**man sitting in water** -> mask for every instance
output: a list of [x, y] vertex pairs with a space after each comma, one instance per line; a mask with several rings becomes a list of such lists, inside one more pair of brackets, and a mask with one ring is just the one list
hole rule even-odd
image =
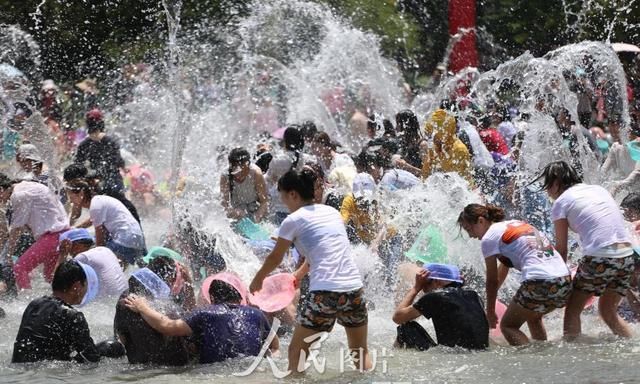
[[[398, 306], [392, 318], [395, 323], [399, 324], [398, 331], [397, 343], [405, 347], [426, 350], [435, 344], [426, 331], [418, 323], [413, 320], [422, 315], [432, 320], [436, 333], [438, 344], [453, 347], [458, 346], [468, 349], [486, 349], [489, 344], [489, 325], [479, 295], [474, 291], [462, 288], [463, 283], [457, 266], [442, 264], [426, 264], [422, 270], [416, 274], [415, 283]], [[421, 291], [425, 293], [418, 301], [414, 303], [415, 298]]]
[[100, 355], [91, 337], [88, 325], [82, 313], [71, 307], [81, 303], [88, 289], [87, 276], [82, 266], [77, 261], [66, 261], [58, 266], [54, 274], [52, 285], [53, 294], [33, 300], [25, 309], [14, 345], [12, 363], [34, 362], [45, 360], [58, 360], [67, 361], [74, 360], [81, 363], [99, 361]]
[[85, 228], [75, 228], [63, 233], [60, 237], [59, 250], [60, 248], [61, 261], [64, 261], [67, 255], [71, 255], [75, 260], [90, 266], [95, 270], [100, 284], [100, 289], [98, 293], [98, 297], [109, 296], [117, 296], [127, 289], [127, 284], [126, 279], [117, 257], [109, 248], [103, 247], [93, 247], [94, 243], [94, 238]]
[[[220, 280], [214, 280], [209, 289], [211, 300], [215, 304], [196, 310], [184, 320], [172, 320], [164, 316], [150, 307], [144, 298], [134, 295], [127, 297], [124, 302], [128, 309], [140, 313], [149, 325], [166, 336], [195, 336], [200, 354], [200, 363], [205, 364], [222, 361], [243, 355], [248, 356], [257, 356], [270, 331], [268, 321], [261, 311], [252, 307], [240, 305], [242, 298], [240, 293], [230, 285]], [[268, 348], [273, 352], [279, 350], [279, 341], [276, 335]]]
[[[135, 364], [142, 363], [148, 363], [173, 366], [184, 365], [188, 363], [189, 357], [184, 339], [179, 337], [166, 337], [156, 331], [145, 322], [141, 315], [129, 309], [125, 304], [124, 300], [130, 293], [146, 298], [156, 305], [160, 305], [160, 300], [170, 298], [171, 288], [175, 282], [177, 274], [175, 262], [167, 256], [158, 256], [149, 263], [147, 268], [143, 268], [133, 273], [128, 282], [130, 288], [123, 293], [116, 307], [116, 312], [114, 322], [114, 327], [117, 337], [125, 347], [129, 363]], [[177, 318], [182, 311], [176, 303], [170, 301], [167, 305], [163, 306], [162, 311], [172, 317]]]

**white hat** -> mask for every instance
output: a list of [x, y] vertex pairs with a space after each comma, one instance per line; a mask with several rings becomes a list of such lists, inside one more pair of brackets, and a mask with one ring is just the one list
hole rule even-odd
[[43, 162], [42, 156], [41, 156], [39, 151], [35, 145], [31, 144], [23, 144], [18, 148], [17, 155], [25, 159], [31, 160], [37, 162]]
[[352, 188], [353, 194], [356, 199], [361, 198], [371, 198], [376, 190], [376, 184], [373, 178], [370, 174], [364, 172], [356, 175], [353, 180], [353, 186]]
[[42, 82], [42, 91], [44, 91], [53, 90], [58, 91], [58, 87], [54, 82], [54, 81], [50, 79], [47, 79]]

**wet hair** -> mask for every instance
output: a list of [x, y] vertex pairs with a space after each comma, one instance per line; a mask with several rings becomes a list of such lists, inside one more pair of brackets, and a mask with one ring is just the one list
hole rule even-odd
[[324, 180], [325, 178], [325, 174], [321, 166], [318, 164], [314, 162], [306, 162], [303, 169], [306, 168], [314, 172], [316, 179], [319, 179]]
[[311, 140], [318, 134], [318, 130], [317, 127], [313, 121], [308, 120], [303, 122], [301, 127], [300, 128], [300, 132], [304, 139], [307, 140]]
[[548, 164], [537, 178], [533, 180], [532, 184], [542, 179], [543, 183], [542, 190], [548, 190], [557, 180], [560, 185], [560, 191], [563, 191], [575, 185], [583, 182], [581, 177], [578, 173], [571, 165], [564, 161], [556, 161]]
[[330, 149], [336, 151], [336, 145], [331, 139], [329, 135], [325, 132], [322, 132], [317, 134], [314, 138], [314, 143], [322, 146], [325, 147], [332, 148]]
[[505, 217], [505, 211], [501, 208], [493, 205], [469, 204], [463, 210], [460, 214], [457, 221], [458, 225], [462, 226], [463, 223], [476, 224], [481, 216], [492, 223], [504, 221]]
[[362, 169], [366, 169], [371, 166], [377, 164], [377, 156], [369, 152], [365, 148], [355, 157], [353, 159], [355, 166]]
[[633, 193], [629, 193], [622, 201], [620, 205], [622, 209], [632, 210], [636, 212], [640, 212], [640, 193], [634, 192]]
[[278, 181], [278, 191], [288, 192], [293, 191], [297, 192], [303, 201], [309, 201], [313, 200], [315, 187], [316, 175], [314, 171], [310, 169], [304, 169], [301, 171], [291, 170], [284, 174]]
[[83, 200], [87, 201], [91, 201], [92, 197], [97, 194], [96, 188], [91, 184], [87, 181], [83, 179], [76, 179], [66, 184], [66, 189], [75, 192], [79, 192], [83, 194]]
[[55, 292], [64, 292], [71, 288], [76, 282], [86, 283], [87, 279], [85, 272], [78, 262], [73, 260], [69, 260], [62, 263], [57, 267], [52, 280], [52, 290]]
[[395, 137], [396, 135], [394, 127], [391, 121], [387, 119], [383, 119], [383, 123], [384, 133], [382, 134]]
[[174, 260], [167, 256], [158, 256], [151, 260], [147, 266], [148, 270], [149, 269], [157, 275], [170, 286], [174, 283], [177, 275], [176, 266]]
[[77, 179], [85, 178], [88, 174], [88, 170], [85, 166], [81, 164], [73, 163], [65, 168], [63, 174], [63, 178], [65, 182], [68, 182]]
[[212, 302], [217, 304], [230, 303], [240, 303], [242, 300], [242, 296], [234, 287], [227, 283], [219, 280], [213, 280], [210, 286], [208, 291], [210, 298]]
[[231, 150], [228, 156], [228, 160], [230, 165], [233, 164], [237, 164], [250, 161], [251, 157], [249, 153], [246, 149], [241, 147], [238, 147]]
[[233, 192], [233, 185], [234, 187], [232, 169], [235, 165], [240, 165], [246, 162], [250, 162], [251, 157], [249, 153], [246, 149], [241, 147], [238, 147], [231, 150], [228, 156], [229, 167], [228, 172], [229, 192], [231, 196]]
[[417, 117], [414, 112], [408, 109], [406, 109], [401, 111], [396, 114], [396, 130], [402, 130], [406, 132], [411, 132], [417, 134], [420, 129], [419, 123]]
[[105, 129], [105, 125], [103, 120], [86, 119], [87, 133], [91, 134], [95, 132], [103, 132]]
[[302, 134], [298, 125], [291, 125], [284, 131], [283, 138], [285, 149], [293, 151], [295, 154], [295, 160], [292, 165], [291, 170], [296, 169], [300, 160], [301, 152], [304, 147], [304, 137]]

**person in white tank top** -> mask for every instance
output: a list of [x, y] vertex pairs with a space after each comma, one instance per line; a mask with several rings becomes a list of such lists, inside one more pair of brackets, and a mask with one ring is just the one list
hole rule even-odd
[[259, 167], [250, 163], [250, 156], [247, 150], [243, 148], [236, 148], [231, 151], [228, 158], [229, 162], [229, 170], [228, 174], [222, 174], [220, 181], [220, 191], [222, 198], [222, 204], [225, 209], [228, 218], [235, 220], [239, 220], [246, 217], [255, 222], [260, 222], [265, 217], [268, 208], [267, 199], [267, 190], [265, 180]]

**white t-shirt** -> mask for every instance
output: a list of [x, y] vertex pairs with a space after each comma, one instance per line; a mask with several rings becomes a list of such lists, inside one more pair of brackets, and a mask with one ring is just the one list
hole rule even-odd
[[95, 247], [85, 252], [78, 254], [74, 259], [79, 262], [89, 265], [95, 270], [100, 284], [98, 296], [115, 296], [119, 295], [128, 288], [128, 283], [118, 259], [110, 249], [105, 247]]
[[351, 249], [346, 230], [339, 212], [333, 208], [319, 204], [302, 207], [289, 215], [282, 223], [279, 230], [279, 237], [293, 242], [297, 250], [306, 257], [310, 267], [310, 291], [318, 291], [323, 290], [337, 292], [348, 292], [361, 288], [363, 285], [359, 271], [351, 255]]
[[[579, 235], [579, 242], [584, 255], [592, 256], [601, 254], [606, 247], [618, 243], [631, 243], [631, 238], [625, 224], [622, 212], [607, 190], [600, 186], [583, 184], [578, 184], [564, 191], [554, 203], [551, 212], [552, 220], [568, 219], [569, 227]], [[625, 257], [618, 255], [612, 257]]]
[[415, 176], [409, 172], [404, 170], [398, 169], [388, 169], [384, 174], [380, 182], [381, 186], [391, 190], [405, 189], [409, 189], [419, 184], [420, 180]]
[[542, 279], [550, 279], [569, 275], [570, 273], [560, 254], [554, 249], [549, 240], [532, 226], [516, 219], [492, 224], [481, 240], [482, 253], [485, 258], [497, 255], [502, 262], [522, 272], [522, 281]]
[[[271, 212], [281, 212], [288, 213], [288, 208], [281, 202], [279, 193], [277, 189], [278, 180], [286, 173], [291, 170], [296, 158], [295, 152], [291, 151], [280, 151], [274, 155], [273, 159], [269, 164], [269, 168], [266, 177], [267, 186], [269, 190], [270, 204], [270, 208]], [[306, 162], [314, 158], [301, 152], [295, 170], [301, 171]]]
[[91, 221], [95, 228], [102, 225], [106, 228], [114, 242], [123, 246], [136, 249], [144, 249], [144, 241], [141, 227], [126, 207], [118, 200], [112, 197], [101, 195], [97, 195], [92, 198], [89, 210]]
[[56, 195], [46, 186], [37, 182], [29, 181], [23, 181], [15, 185], [10, 199], [12, 210], [10, 225], [12, 229], [27, 226], [31, 231], [35, 239], [48, 232], [58, 232], [67, 229], [69, 226], [68, 218], [63, 206]]

